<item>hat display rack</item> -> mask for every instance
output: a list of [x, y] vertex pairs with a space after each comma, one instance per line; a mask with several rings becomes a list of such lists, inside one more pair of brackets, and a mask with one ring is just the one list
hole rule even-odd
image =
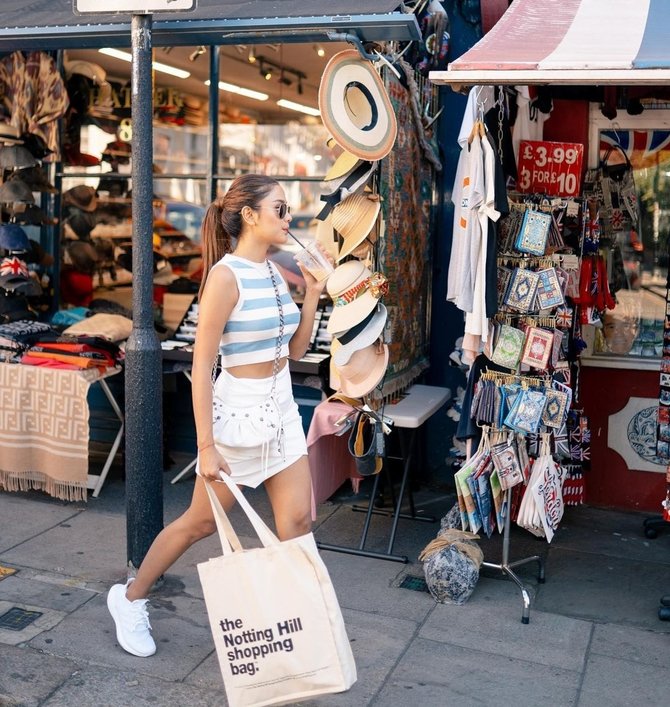
[[36, 203], [35, 194], [53, 194], [56, 190], [49, 182], [41, 160], [51, 152], [39, 136], [23, 133], [9, 123], [1, 123], [0, 129], [0, 324], [23, 320], [36, 320], [40, 309], [45, 305], [44, 293], [49, 291], [50, 277], [46, 272], [40, 272], [39, 259], [23, 226], [35, 226], [40, 227], [48, 222], [40, 207]]
[[328, 171], [321, 186], [323, 207], [317, 216], [317, 240], [335, 259], [336, 267], [326, 283], [327, 292], [333, 303], [326, 328], [331, 337], [330, 386], [340, 395], [350, 400], [360, 400], [369, 409], [375, 407], [375, 391], [382, 382], [388, 365], [389, 349], [384, 336], [388, 313], [382, 301], [390, 286], [386, 278], [376, 267], [378, 247], [383, 236], [383, 226], [379, 180], [379, 162], [391, 151], [397, 135], [396, 118], [382, 78], [374, 63], [355, 49], [348, 49], [334, 55], [325, 67], [319, 89], [319, 107], [324, 125], [330, 136], [328, 144], [337, 154], [334, 164]]

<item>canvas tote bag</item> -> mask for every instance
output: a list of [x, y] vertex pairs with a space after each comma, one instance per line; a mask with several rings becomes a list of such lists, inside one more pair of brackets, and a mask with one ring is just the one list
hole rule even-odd
[[317, 695], [345, 691], [356, 681], [356, 668], [339, 605], [326, 567], [319, 555], [312, 533], [281, 542], [255, 512], [236, 485], [225, 473], [222, 478], [246, 514], [262, 543], [263, 547], [244, 550], [210, 484], [205, 484], [212, 506], [224, 554], [197, 566], [228, 700], [230, 707], [285, 704]]

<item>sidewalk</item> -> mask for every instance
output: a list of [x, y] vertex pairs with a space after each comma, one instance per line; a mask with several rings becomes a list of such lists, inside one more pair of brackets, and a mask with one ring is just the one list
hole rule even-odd
[[[670, 623], [657, 620], [660, 595], [670, 593], [670, 532], [648, 541], [641, 532], [642, 515], [584, 508], [568, 508], [561, 528], [550, 546], [517, 529], [512, 534], [512, 559], [540, 552], [547, 556], [547, 582], [538, 586], [530, 565], [521, 571], [534, 597], [529, 625], [521, 624], [521, 598], [515, 584], [492, 573], [482, 577], [469, 602], [462, 606], [436, 604], [428, 593], [399, 587], [406, 575], [423, 576], [420, 563], [404, 564], [331, 552], [323, 552], [340, 600], [357, 663], [359, 680], [349, 692], [309, 702], [314, 705], [380, 706], [503, 705], [652, 705], [666, 702], [670, 668]], [[0, 581], [0, 617], [14, 607], [42, 614], [21, 631], [0, 628], [0, 706], [82, 707], [212, 707], [226, 704], [195, 564], [221, 552], [213, 537], [189, 550], [170, 571], [162, 587], [152, 596], [150, 616], [158, 648], [156, 656], [144, 660], [128, 655], [116, 645], [113, 624], [106, 610], [105, 593], [112, 583], [125, 579], [125, 514], [123, 482], [113, 479], [107, 482], [99, 498], [68, 505], [38, 493], [18, 494], [0, 493], [0, 565], [18, 570]], [[324, 542], [356, 546], [364, 516], [351, 511], [346, 493], [337, 502], [320, 505], [315, 533]], [[439, 525], [401, 520], [394, 551], [414, 558], [436, 533]], [[187, 506], [192, 487], [191, 479], [172, 486], [169, 471], [164, 478], [165, 519], [169, 522]], [[451, 507], [454, 498], [444, 492], [421, 489], [416, 495], [418, 507], [439, 517]], [[366, 548], [384, 551], [391, 520], [375, 515]], [[263, 490], [250, 492], [251, 503], [268, 519], [270, 510]], [[487, 561], [499, 561], [500, 538], [482, 542]], [[244, 540], [252, 534], [237, 511], [232, 519]]]

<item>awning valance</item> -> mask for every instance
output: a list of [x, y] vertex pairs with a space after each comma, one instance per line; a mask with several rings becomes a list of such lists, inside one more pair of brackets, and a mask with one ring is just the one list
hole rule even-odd
[[514, 0], [511, 6], [490, 32], [468, 51], [449, 65], [447, 71], [431, 72], [430, 79], [439, 84], [448, 84], [457, 89], [463, 86], [517, 84], [579, 85], [636, 84], [661, 85], [670, 83], [670, 3], [666, 0]]
[[[181, 13], [157, 13], [153, 19], [153, 42], [154, 46], [167, 45], [234, 44], [264, 42], [295, 42], [328, 41], [332, 33], [353, 33], [362, 41], [412, 40], [421, 37], [414, 14], [400, 10], [402, 4], [396, 0], [342, 0], [334, 4], [329, 0], [316, 0], [307, 4], [301, 0], [198, 0], [195, 10]], [[126, 46], [130, 44], [130, 16], [119, 14], [74, 15], [73, 0], [4, 0], [0, 18], [0, 51]]]

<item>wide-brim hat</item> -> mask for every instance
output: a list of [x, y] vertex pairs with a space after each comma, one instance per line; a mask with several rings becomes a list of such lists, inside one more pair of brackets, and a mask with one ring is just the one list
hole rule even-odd
[[0, 168], [5, 169], [21, 169], [35, 166], [40, 163], [27, 148], [22, 145], [7, 145], [0, 148]]
[[333, 301], [333, 308], [327, 324], [327, 331], [336, 336], [352, 328], [365, 319], [376, 306], [379, 300], [388, 291], [388, 285], [385, 277], [380, 273], [372, 273], [360, 260], [350, 260], [336, 268], [329, 277], [326, 286], [328, 293]]
[[78, 185], [66, 191], [63, 195], [63, 203], [69, 206], [73, 206], [86, 212], [94, 212], [97, 206], [97, 200], [96, 191], [94, 187], [83, 185]]
[[320, 82], [318, 100], [322, 121], [336, 143], [349, 153], [362, 159], [374, 161], [384, 158], [391, 150], [397, 136], [397, 121], [389, 98], [381, 78], [371, 62], [361, 58], [357, 50], [351, 49], [336, 53], [326, 65]]
[[319, 187], [327, 196], [320, 197], [333, 207], [353, 194], [362, 192], [365, 189], [377, 168], [378, 162], [373, 162], [362, 160], [358, 160], [354, 168], [340, 176], [329, 181], [324, 180]]
[[344, 241], [337, 257], [338, 261], [352, 253], [365, 239], [370, 233], [374, 226], [380, 211], [381, 203], [378, 195], [362, 193], [363, 194], [354, 194], [337, 204], [332, 211], [332, 225], [343, 237]]
[[334, 230], [332, 224], [332, 212], [323, 220], [316, 219], [316, 223], [315, 240], [335, 259], [337, 259], [339, 248], [339, 244], [337, 235]]
[[355, 155], [345, 150], [337, 157], [337, 158], [333, 165], [328, 170], [324, 178], [326, 182], [340, 178], [348, 174], [360, 163], [361, 159]]
[[26, 252], [30, 250], [30, 244], [26, 233], [18, 224], [0, 224], [0, 248], [8, 251], [17, 252]]
[[18, 178], [7, 181], [0, 186], [0, 203], [17, 203], [34, 204], [35, 202], [32, 191], [29, 186]]
[[368, 394], [377, 387], [384, 376], [388, 365], [389, 355], [388, 345], [374, 343], [353, 353], [347, 364], [335, 367], [339, 376], [339, 391], [353, 398], [361, 398]]
[[15, 179], [19, 179], [31, 188], [32, 191], [47, 193], [57, 193], [58, 190], [49, 182], [43, 169], [37, 165], [32, 167], [23, 168], [13, 172], [9, 177], [8, 181]]
[[372, 344], [382, 335], [387, 319], [387, 308], [380, 302], [373, 311], [360, 323], [337, 338], [339, 345], [336, 352], [330, 351], [336, 366], [346, 365], [355, 352]]

